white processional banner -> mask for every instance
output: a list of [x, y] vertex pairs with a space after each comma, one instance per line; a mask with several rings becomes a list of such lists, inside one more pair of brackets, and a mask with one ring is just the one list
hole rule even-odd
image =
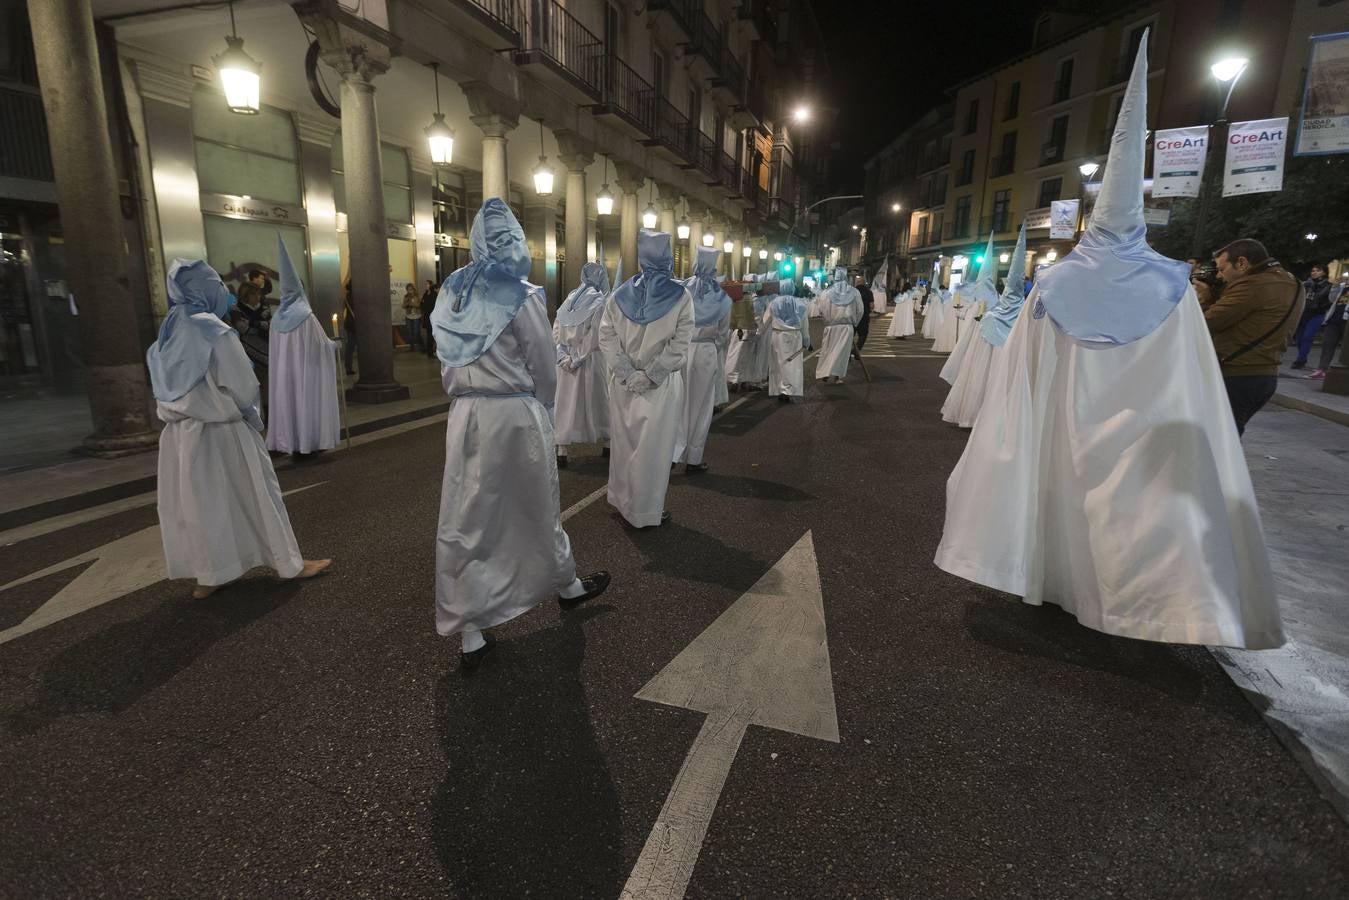
[[1070, 240], [1076, 236], [1079, 212], [1079, 200], [1052, 200], [1050, 211], [1050, 240]]
[[1299, 155], [1324, 155], [1349, 153], [1349, 32], [1312, 37], [1295, 153]]
[[1228, 134], [1224, 172], [1223, 197], [1265, 192], [1276, 192], [1282, 189], [1289, 118], [1281, 118], [1232, 123]]
[[1198, 197], [1202, 180], [1208, 147], [1208, 126], [1194, 126], [1182, 128], [1159, 130], [1154, 136], [1154, 156], [1152, 193], [1154, 197]]

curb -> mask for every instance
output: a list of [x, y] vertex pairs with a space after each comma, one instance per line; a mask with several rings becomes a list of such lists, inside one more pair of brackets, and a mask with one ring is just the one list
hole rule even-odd
[[1308, 413], [1317, 417], [1342, 425], [1349, 426], [1349, 412], [1344, 412], [1325, 406], [1313, 403], [1285, 394], [1276, 392], [1272, 399], [1273, 403], [1279, 406]]

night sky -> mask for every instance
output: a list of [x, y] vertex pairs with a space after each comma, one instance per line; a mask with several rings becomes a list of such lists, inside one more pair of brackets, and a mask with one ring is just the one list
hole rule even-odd
[[929, 109], [942, 101], [948, 88], [1030, 48], [1033, 23], [1038, 12], [1051, 3], [1042, 0], [811, 0], [826, 40], [831, 80], [816, 102], [840, 108], [833, 133], [842, 146], [834, 162], [834, 190], [860, 193], [864, 181], [863, 162]]

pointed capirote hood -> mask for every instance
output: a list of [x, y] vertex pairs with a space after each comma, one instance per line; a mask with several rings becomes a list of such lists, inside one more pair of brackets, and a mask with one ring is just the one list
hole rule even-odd
[[986, 309], [992, 307], [998, 300], [996, 281], [998, 262], [995, 253], [995, 244], [994, 233], [991, 232], [983, 254], [983, 259], [977, 279], [964, 290], [965, 304], [983, 303]]
[[1166, 320], [1189, 288], [1189, 265], [1163, 256], [1146, 244], [1146, 227], [1143, 216], [1143, 184], [1146, 137], [1148, 48], [1149, 36], [1146, 32], [1140, 44], [1112, 138], [1099, 197], [1087, 227], [1077, 247], [1037, 278], [1038, 292], [1034, 313], [1037, 318], [1047, 314], [1060, 331], [1089, 345], [1114, 346], [1131, 343], [1149, 334]]
[[277, 235], [279, 256], [278, 271], [279, 275], [280, 305], [271, 322], [270, 328], [288, 334], [308, 319], [312, 312], [303, 284], [296, 272], [286, 246], [280, 234]]
[[992, 346], [1003, 346], [1024, 304], [1025, 291], [1026, 226], [1023, 220], [1015, 248], [1011, 256], [1005, 287], [997, 303], [984, 315], [981, 325], [982, 336]]

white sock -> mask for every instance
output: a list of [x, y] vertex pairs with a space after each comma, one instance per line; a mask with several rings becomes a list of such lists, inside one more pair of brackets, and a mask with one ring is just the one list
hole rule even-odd
[[579, 578], [574, 578], [571, 584], [559, 591], [560, 596], [566, 599], [571, 599], [580, 596], [585, 593], [585, 588], [582, 582]]
[[485, 646], [486, 642], [482, 632], [476, 629], [467, 629], [462, 632], [462, 648], [464, 653], [470, 653], [479, 649]]

